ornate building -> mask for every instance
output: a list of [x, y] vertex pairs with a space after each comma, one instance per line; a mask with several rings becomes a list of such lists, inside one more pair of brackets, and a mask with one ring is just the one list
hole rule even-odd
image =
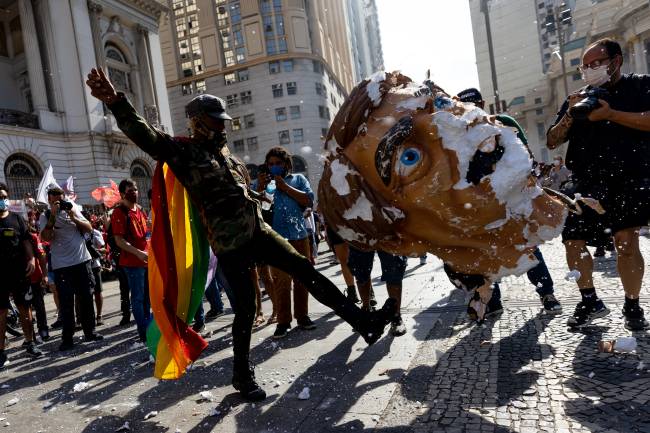
[[89, 193], [95, 188], [130, 176], [139, 181], [144, 206], [148, 205], [146, 195], [153, 169], [153, 161], [128, 140], [117, 128], [114, 119], [101, 103], [91, 96], [85, 84], [86, 75], [95, 64], [105, 68], [118, 89], [126, 93], [138, 111], [144, 114], [149, 121], [171, 132], [171, 121], [158, 33], [161, 16], [169, 11], [164, 0], [0, 0], [0, 126], [0, 181], [8, 183], [12, 197], [19, 198], [25, 193], [34, 193], [47, 166], [52, 163], [55, 177], [60, 181], [74, 175], [78, 202], [82, 204], [96, 204]]

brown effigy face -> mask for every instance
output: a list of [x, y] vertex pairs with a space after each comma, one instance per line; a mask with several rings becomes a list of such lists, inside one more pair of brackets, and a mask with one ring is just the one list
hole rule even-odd
[[439, 87], [419, 85], [398, 73], [378, 73], [356, 87], [335, 118], [326, 139], [327, 162], [319, 187], [320, 207], [328, 224], [345, 240], [362, 249], [379, 249], [398, 254], [414, 256], [429, 252], [438, 256], [458, 272], [483, 275], [493, 280], [505, 275], [522, 273], [535, 264], [532, 252], [537, 245], [558, 235], [561, 231], [567, 212], [564, 206], [537, 187], [530, 173], [532, 160], [513, 130], [489, 121], [487, 114], [475, 106], [450, 99]]

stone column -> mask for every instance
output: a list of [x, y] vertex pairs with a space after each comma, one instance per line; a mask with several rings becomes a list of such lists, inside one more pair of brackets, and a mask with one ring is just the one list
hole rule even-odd
[[136, 25], [136, 30], [138, 35], [137, 40], [137, 56], [139, 60], [141, 84], [142, 84], [143, 100], [145, 106], [150, 105], [155, 105], [154, 92], [151, 67], [150, 62], [150, 58], [147, 41], [149, 32], [147, 28], [141, 25]]
[[89, 0], [88, 3], [88, 7], [91, 29], [95, 54], [96, 64], [105, 69], [105, 58], [101, 35], [100, 19], [103, 9], [101, 5]]
[[632, 45], [634, 61], [634, 65], [633, 72], [639, 74], [643, 74], [647, 73], [647, 67], [646, 60], [644, 54], [644, 49], [643, 42], [640, 37], [636, 36], [630, 42]]
[[18, 0], [19, 11], [27, 65], [30, 87], [31, 96], [35, 111], [49, 111], [47, 96], [47, 92], [44, 79], [41, 57], [31, 0]]

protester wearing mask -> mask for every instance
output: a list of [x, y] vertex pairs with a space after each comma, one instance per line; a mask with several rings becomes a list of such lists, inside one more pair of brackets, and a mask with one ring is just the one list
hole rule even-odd
[[569, 268], [580, 272], [580, 277], [577, 281], [582, 298], [568, 324], [573, 327], [584, 326], [594, 319], [608, 314], [609, 310], [597, 296], [592, 277], [593, 261], [586, 245], [603, 245], [613, 233], [618, 254], [617, 267], [625, 293], [624, 315], [626, 328], [633, 330], [648, 329], [648, 323], [639, 304], [639, 296], [644, 270], [644, 262], [639, 247], [639, 230], [650, 219], [650, 97], [650, 75], [621, 74], [623, 57], [620, 45], [612, 39], [602, 39], [592, 44], [584, 53], [581, 68], [586, 86], [582, 91], [591, 90], [599, 86], [607, 93], [590, 105], [587, 118], [575, 118], [575, 114], [586, 111], [575, 108], [585, 108], [585, 104], [577, 105], [583, 98], [579, 93], [570, 95], [560, 109], [556, 121], [547, 134], [547, 145], [551, 150], [569, 140], [566, 158], [567, 166], [572, 172], [576, 193], [598, 199], [605, 210], [602, 216], [589, 209], [584, 209], [582, 214], [569, 214], [563, 234]]
[[380, 338], [395, 310], [395, 300], [389, 299], [382, 310], [374, 313], [363, 312], [339, 292], [335, 285], [315, 270], [309, 260], [300, 254], [285, 240], [262, 221], [259, 196], [250, 190], [247, 180], [248, 174], [243, 163], [231, 155], [226, 143], [225, 121], [232, 119], [225, 111], [225, 101], [214, 96], [203, 94], [190, 101], [186, 107], [192, 133], [192, 138], [173, 137], [153, 128], [138, 114], [122, 93], [117, 93], [101, 68], [90, 72], [86, 83], [94, 96], [104, 102], [114, 115], [120, 129], [138, 146], [158, 161], [167, 163], [198, 209], [201, 221], [206, 229], [208, 240], [223, 269], [226, 278], [235, 295], [235, 318], [233, 324], [233, 386], [248, 400], [260, 400], [266, 398], [266, 392], [256, 383], [253, 369], [249, 361], [249, 354], [252, 326], [255, 316], [255, 291], [251, 278], [251, 267], [259, 263], [269, 264], [290, 274], [306, 285], [315, 298], [331, 308], [358, 331], [370, 345]]
[[553, 165], [548, 175], [543, 183], [543, 185], [557, 191], [560, 191], [563, 185], [570, 179], [571, 173], [569, 169], [563, 164], [563, 160], [561, 156], [556, 156], [553, 161]]
[[31, 296], [29, 278], [35, 270], [35, 261], [30, 238], [26, 223], [20, 215], [9, 211], [8, 189], [6, 185], [0, 183], [0, 273], [2, 280], [0, 287], [0, 369], [7, 363], [7, 357], [4, 351], [5, 343], [6, 322], [9, 304], [9, 296], [11, 295], [18, 308], [20, 315], [20, 320], [25, 338], [27, 353], [34, 357], [42, 356], [42, 352], [35, 347], [31, 312], [28, 298]]

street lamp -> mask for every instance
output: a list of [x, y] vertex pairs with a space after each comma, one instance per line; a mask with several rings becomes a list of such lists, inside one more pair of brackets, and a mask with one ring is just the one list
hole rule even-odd
[[546, 16], [546, 26], [547, 32], [556, 33], [558, 38], [559, 50], [561, 61], [562, 73], [565, 99], [568, 95], [568, 88], [565, 58], [564, 52], [565, 38], [564, 29], [570, 27], [572, 22], [571, 8], [565, 3], [563, 2], [559, 5], [554, 6], [553, 11]]

